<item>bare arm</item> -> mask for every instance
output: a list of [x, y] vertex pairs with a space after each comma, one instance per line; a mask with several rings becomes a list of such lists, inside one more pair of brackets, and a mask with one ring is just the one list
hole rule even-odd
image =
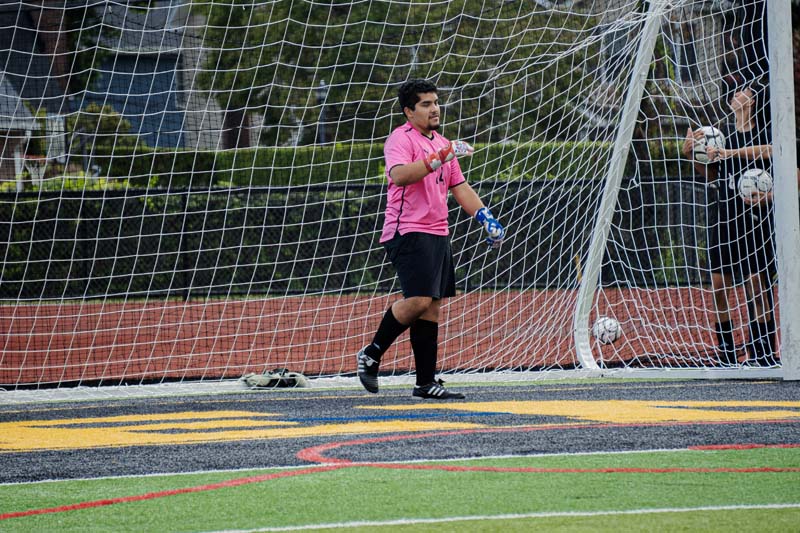
[[462, 183], [451, 188], [453, 196], [465, 212], [471, 217], [480, 209], [484, 207], [483, 202], [468, 182], [462, 182]]
[[424, 160], [418, 160], [411, 163], [401, 165], [397, 165], [390, 169], [389, 174], [394, 184], [398, 186], [406, 186], [421, 181], [429, 173]]
[[405, 164], [397, 165], [393, 167], [389, 170], [389, 174], [394, 184], [401, 187], [421, 181], [429, 174], [433, 173], [443, 165], [457, 157], [472, 155], [474, 150], [468, 143], [461, 141], [454, 141], [441, 148], [437, 151], [427, 155], [424, 159]]
[[710, 146], [707, 151], [710, 160], [714, 161], [722, 159], [727, 159], [735, 157], [748, 160], [771, 159], [772, 145], [755, 145], [732, 149], [717, 149]]

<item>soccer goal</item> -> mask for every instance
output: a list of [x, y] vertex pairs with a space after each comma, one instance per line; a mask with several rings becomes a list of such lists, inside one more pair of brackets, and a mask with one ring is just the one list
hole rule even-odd
[[[793, 80], [790, 2], [651, 1], [459, 0], [448, 1], [162, 0], [148, 3], [22, 2], [0, 7], [0, 246], [0, 386], [6, 390], [176, 382], [220, 382], [281, 367], [313, 377], [355, 375], [357, 351], [369, 341], [388, 305], [401, 296], [394, 272], [378, 242], [387, 191], [382, 142], [402, 121], [395, 94], [408, 78], [427, 78], [438, 85], [444, 136], [473, 143], [476, 153], [460, 162], [467, 179], [509, 231], [501, 249], [488, 249], [477, 224], [452, 203], [449, 219], [459, 294], [442, 305], [439, 371], [456, 376], [543, 377], [558, 374], [800, 378], [800, 286]], [[712, 257], [724, 180], [709, 181], [684, 146], [688, 128], [715, 127], [730, 144], [737, 124], [727, 100], [730, 87], [753, 82], [766, 89], [750, 124], [771, 143], [771, 157], [760, 159], [773, 181], [758, 209], [774, 224], [774, 253], [763, 225], [756, 249], [734, 245], [737, 257], [764, 256], [768, 268], [755, 274], [726, 263], [723, 300]], [[384, 375], [407, 376], [415, 368], [408, 338], [402, 336], [381, 362]], [[18, 186], [13, 155], [24, 145], [28, 154], [49, 158], [47, 174]], [[754, 339], [775, 337], [768, 359], [753, 358]], [[720, 351], [719, 325], [723, 321], [728, 345]]]

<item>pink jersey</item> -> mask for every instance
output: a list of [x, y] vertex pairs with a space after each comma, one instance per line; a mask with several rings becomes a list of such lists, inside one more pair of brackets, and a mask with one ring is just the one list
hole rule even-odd
[[393, 131], [387, 139], [384, 146], [385, 163], [388, 182], [388, 194], [384, 225], [380, 241], [382, 243], [392, 239], [396, 233], [420, 232], [444, 236], [449, 235], [447, 198], [449, 189], [464, 182], [465, 178], [456, 159], [451, 160], [418, 182], [402, 187], [394, 184], [388, 172], [394, 167], [423, 159], [429, 154], [446, 146], [450, 142], [437, 132], [432, 132], [433, 138], [428, 138], [413, 127], [409, 122]]

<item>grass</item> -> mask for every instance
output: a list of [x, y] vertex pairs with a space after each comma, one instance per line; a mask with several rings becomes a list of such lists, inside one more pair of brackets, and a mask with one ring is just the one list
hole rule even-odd
[[[450, 462], [410, 464], [502, 468], [569, 469], [573, 472], [520, 472], [454, 471], [352, 466], [325, 472], [303, 473], [299, 470], [264, 470], [82, 480], [0, 485], [0, 513], [46, 508], [199, 486], [252, 476], [288, 472], [296, 475], [224, 488], [0, 521], [0, 531], [134, 531], [141, 532], [239, 530], [331, 524], [348, 525], [348, 531], [413, 531], [433, 527], [441, 531], [689, 531], [792, 531], [800, 524], [800, 448], [757, 448], [741, 450], [690, 451], [516, 457]], [[647, 469], [752, 469], [765, 468], [799, 470], [778, 472], [735, 472], [693, 471], [654, 473]], [[646, 469], [632, 472], [601, 472], [596, 469]]]

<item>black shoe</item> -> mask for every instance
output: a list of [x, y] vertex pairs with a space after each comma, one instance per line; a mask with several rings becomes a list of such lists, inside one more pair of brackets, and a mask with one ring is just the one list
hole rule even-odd
[[767, 342], [763, 340], [758, 340], [748, 345], [747, 349], [748, 355], [746, 362], [747, 366], [766, 367], [772, 367], [778, 365], [772, 346]]
[[738, 352], [737, 347], [723, 344], [717, 346], [717, 356], [721, 365], [725, 366], [738, 366]]
[[357, 355], [357, 370], [359, 379], [364, 388], [371, 393], [378, 393], [378, 372], [379, 362], [366, 355], [363, 348]]
[[464, 394], [451, 392], [444, 388], [442, 380], [438, 380], [424, 386], [415, 386], [412, 392], [412, 398], [417, 399], [437, 399], [441, 400], [450, 399], [465, 399]]
[[774, 356], [775, 355], [763, 355], [765, 356], [750, 357], [746, 360], [744, 364], [749, 367], [774, 367], [778, 366], [778, 362]]

